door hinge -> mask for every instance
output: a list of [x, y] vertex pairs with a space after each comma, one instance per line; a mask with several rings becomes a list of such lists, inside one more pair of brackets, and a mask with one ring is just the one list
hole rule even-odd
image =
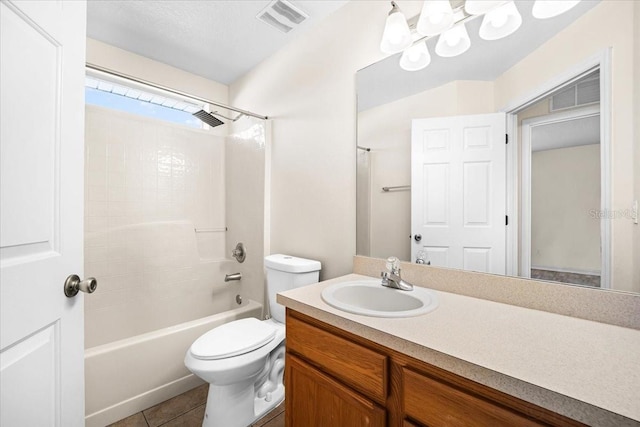
[[506, 215], [505, 218], [505, 225], [508, 226], [509, 222], [508, 215]]
[[507, 134], [505, 134], [505, 144], [508, 144], [509, 142], [509, 135]]

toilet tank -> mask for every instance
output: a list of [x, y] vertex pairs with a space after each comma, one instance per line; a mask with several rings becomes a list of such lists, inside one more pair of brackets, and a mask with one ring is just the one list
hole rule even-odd
[[269, 307], [272, 318], [281, 323], [285, 323], [285, 308], [276, 302], [276, 294], [288, 290], [315, 283], [319, 281], [319, 272], [321, 268], [321, 263], [317, 261], [280, 254], [265, 256], [266, 281]]

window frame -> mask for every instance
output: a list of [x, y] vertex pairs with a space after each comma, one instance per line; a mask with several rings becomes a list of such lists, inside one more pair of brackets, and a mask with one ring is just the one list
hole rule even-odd
[[[199, 109], [210, 112], [210, 104], [195, 99], [190, 97], [178, 94], [119, 76], [114, 75], [87, 67], [85, 70], [85, 94], [87, 88], [89, 88], [109, 94], [149, 104], [157, 107], [164, 108], [175, 111], [182, 111], [189, 114], [193, 113], [185, 109], [175, 108], [171, 106], [162, 105], [168, 100], [186, 104], [195, 112]], [[192, 129], [209, 130], [210, 126], [202, 121], [198, 127], [172, 120], [168, 120], [162, 117], [158, 117], [151, 114], [145, 114], [143, 109], [137, 110], [118, 108], [111, 105], [93, 103], [91, 104], [84, 102], [88, 105], [95, 105], [148, 118], [153, 118], [177, 125]], [[129, 90], [140, 92], [138, 97], [129, 96], [118, 91], [99, 89], [99, 83], [104, 83]], [[164, 102], [152, 102], [153, 99], [158, 100], [157, 98], [163, 98]], [[89, 84], [91, 80], [98, 82], [96, 86]]]

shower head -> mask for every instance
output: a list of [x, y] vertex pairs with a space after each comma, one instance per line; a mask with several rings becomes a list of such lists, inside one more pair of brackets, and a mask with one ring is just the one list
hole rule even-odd
[[203, 110], [201, 110], [191, 114], [196, 117], [205, 123], [211, 126], [212, 127], [214, 127], [225, 124], [222, 121], [215, 117], [210, 113]]

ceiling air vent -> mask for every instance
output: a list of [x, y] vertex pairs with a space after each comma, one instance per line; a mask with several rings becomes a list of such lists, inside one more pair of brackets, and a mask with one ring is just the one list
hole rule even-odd
[[274, 27], [283, 33], [287, 33], [307, 19], [308, 15], [290, 2], [286, 0], [274, 0], [256, 16], [260, 20]]

